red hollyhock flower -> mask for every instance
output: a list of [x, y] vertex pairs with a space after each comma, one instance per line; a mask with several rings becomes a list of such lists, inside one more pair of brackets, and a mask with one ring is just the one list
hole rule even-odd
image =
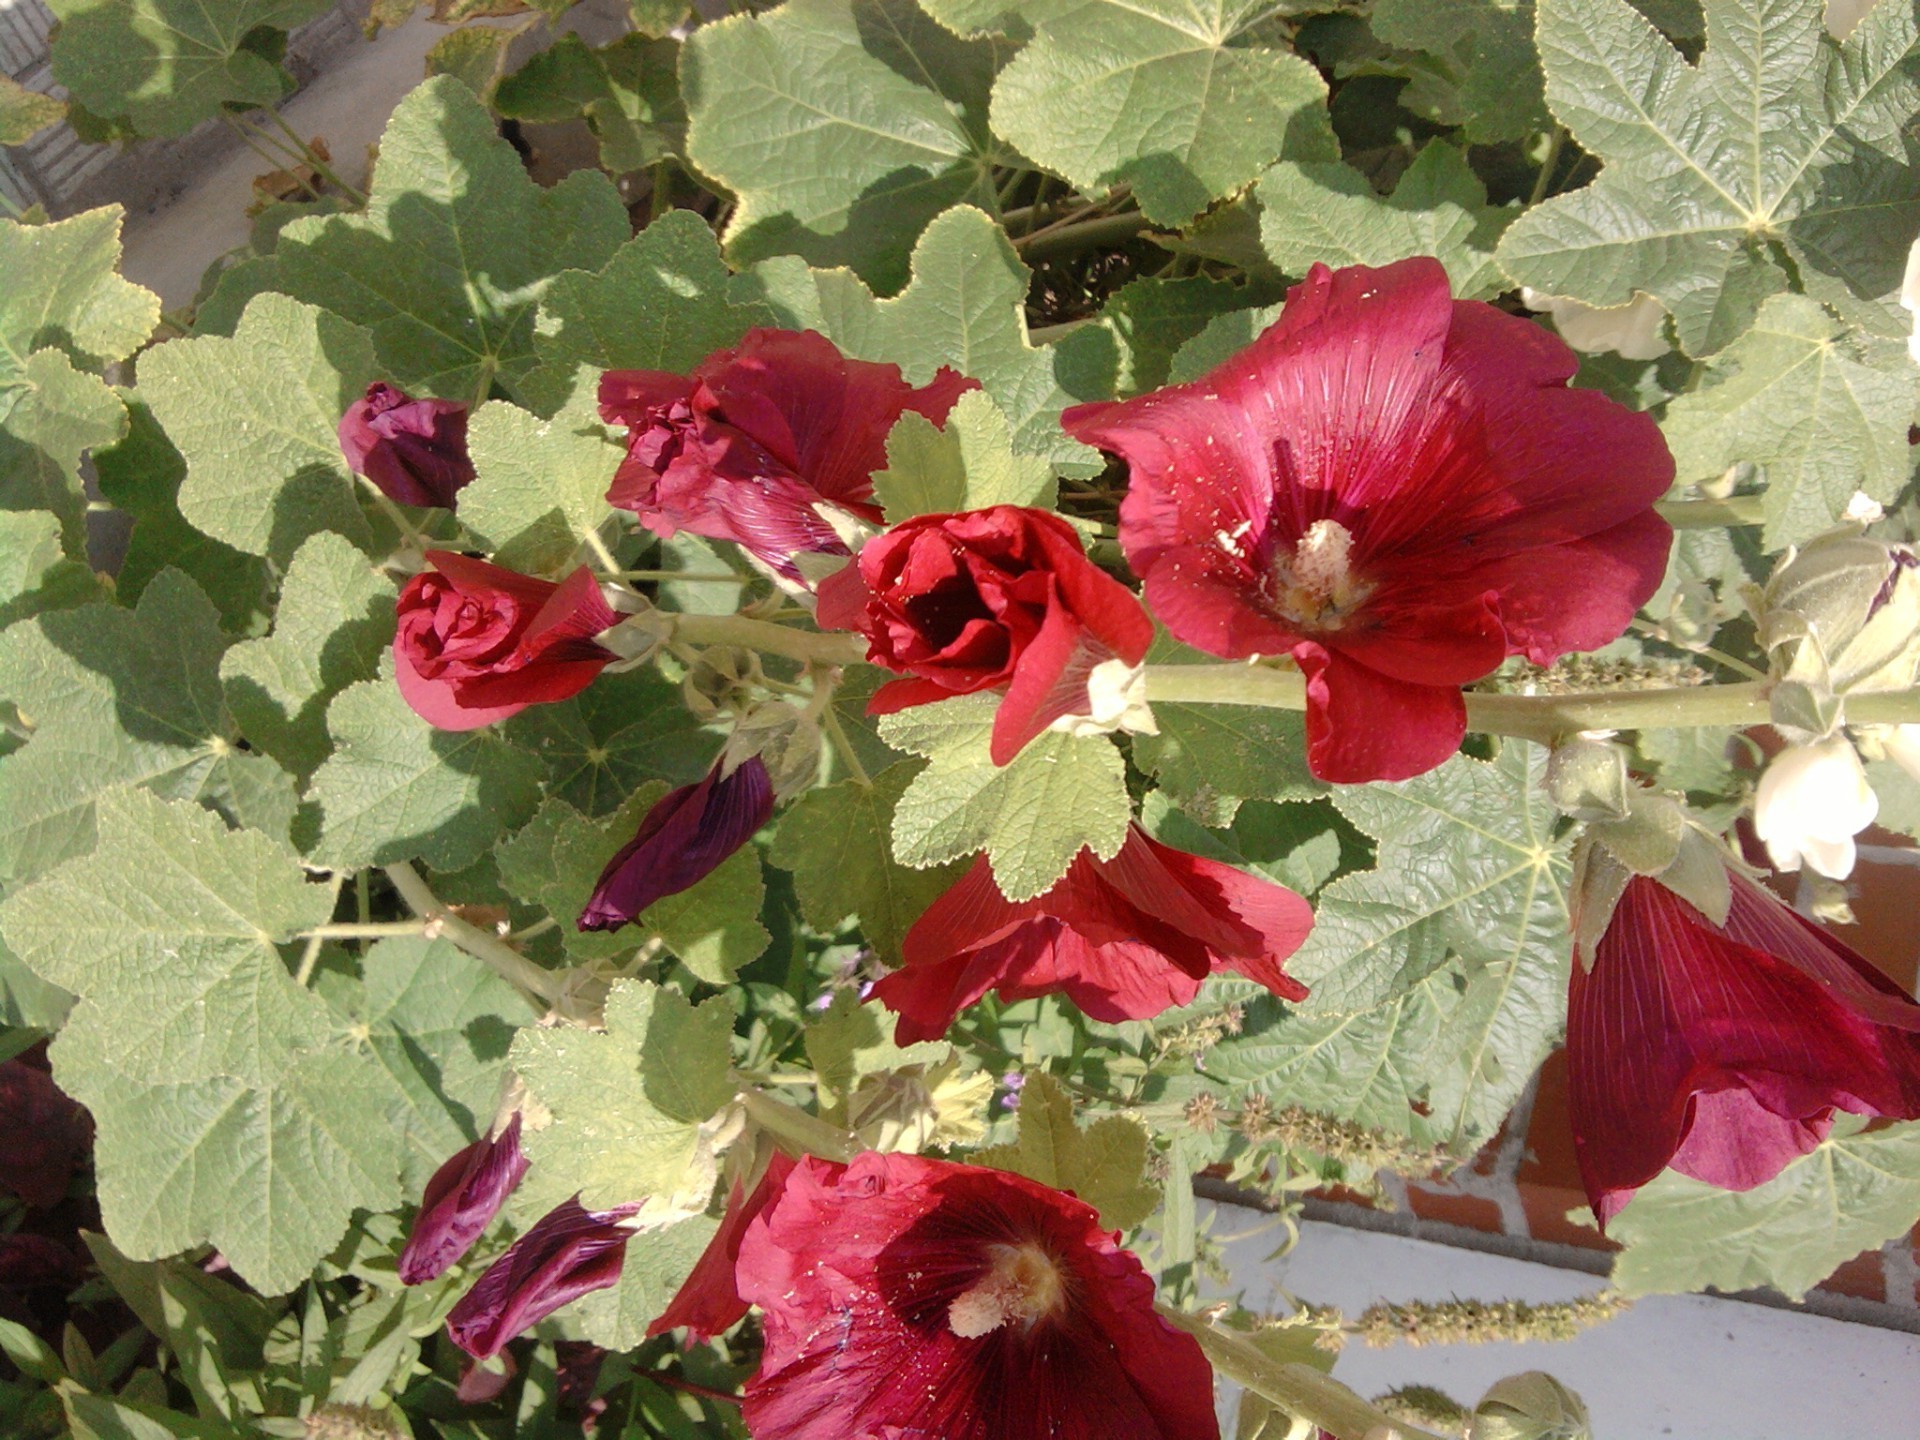
[[605, 1212], [590, 1212], [571, 1199], [542, 1218], [503, 1254], [448, 1313], [446, 1324], [451, 1340], [478, 1360], [492, 1357], [508, 1342], [572, 1300], [617, 1283], [623, 1266], [626, 1246], [633, 1232], [619, 1223], [640, 1209], [630, 1204]]
[[467, 449], [468, 409], [463, 403], [437, 399], [414, 399], [396, 387], [380, 382], [370, 385], [363, 399], [350, 406], [338, 425], [338, 440], [349, 467], [397, 502], [411, 506], [453, 508], [458, 491], [473, 480], [476, 472]]
[[1763, 1183], [1827, 1136], [1834, 1111], [1905, 1119], [1920, 1118], [1920, 1006], [1855, 952], [1742, 876], [1731, 874], [1731, 909], [1722, 927], [1653, 878], [1631, 878], [1596, 949], [1591, 974], [1576, 962], [1571, 980], [1567, 1042], [1571, 1117], [1582, 1174], [1592, 1208], [1604, 1225], [1639, 1188], [1667, 1167], [1719, 1188], [1741, 1192]]
[[1086, 1203], [1013, 1174], [909, 1155], [867, 1152], [842, 1169], [810, 1158], [799, 1163], [776, 1201], [750, 1226], [740, 1248], [739, 1293], [764, 1312], [765, 1346], [759, 1371], [745, 1391], [744, 1419], [756, 1440], [847, 1440], [851, 1437], [935, 1436], [955, 1440], [1215, 1440], [1212, 1373], [1196, 1342], [1155, 1315], [1153, 1284]]
[[[740, 1179], [735, 1179], [721, 1224], [688, 1277], [663, 1312], [648, 1328], [649, 1337], [685, 1327], [693, 1341], [707, 1340], [728, 1330], [747, 1314], [748, 1305], [738, 1291], [736, 1277], [741, 1244], [748, 1227], [782, 1191], [797, 1162], [776, 1149], [767, 1168], [751, 1193], [746, 1193]], [[836, 1173], [841, 1167], [826, 1162], [816, 1162]]]
[[1069, 434], [1123, 455], [1133, 478], [1120, 512], [1120, 540], [1155, 614], [1177, 638], [1221, 657], [1289, 653], [1307, 677], [1309, 760], [1316, 776], [1338, 782], [1405, 779], [1438, 765], [1458, 747], [1466, 716], [1460, 689], [1519, 653], [1539, 664], [1616, 639], [1663, 576], [1671, 532], [1649, 507], [1670, 486], [1675, 468], [1654, 422], [1593, 391], [1566, 388], [1578, 358], [1546, 329], [1474, 301], [1453, 301], [1439, 262], [1422, 256], [1379, 269], [1314, 267], [1274, 323], [1246, 350], [1197, 381], [1121, 402], [1075, 406], [1062, 417]]
[[615, 930], [634, 921], [641, 911], [662, 898], [686, 890], [717, 868], [771, 818], [774, 806], [773, 784], [763, 761], [757, 754], [723, 775], [724, 756], [700, 782], [668, 792], [645, 816], [636, 835], [610, 859], [576, 925], [583, 931]]
[[394, 651], [399, 689], [409, 705], [433, 726], [448, 730], [473, 730], [538, 703], [564, 700], [585, 688], [615, 656], [591, 638], [614, 625], [619, 618], [606, 603], [591, 571], [582, 566], [559, 585], [453, 553], [435, 550], [425, 556], [433, 567], [410, 580], [398, 598]]
[[92, 1119], [85, 1109], [59, 1089], [47, 1071], [45, 1043], [39, 1043], [20, 1056], [0, 1062], [0, 1192], [8, 1192], [33, 1208], [51, 1208], [65, 1198], [73, 1172], [92, 1144]]
[[519, 1145], [521, 1118], [516, 1110], [498, 1136], [485, 1136], [457, 1152], [437, 1170], [429, 1181], [397, 1268], [402, 1282], [411, 1286], [433, 1279], [466, 1254], [524, 1176], [529, 1165]]
[[897, 366], [848, 359], [817, 332], [754, 329], [735, 347], [713, 353], [686, 376], [656, 371], [610, 371], [602, 377], [599, 394], [602, 417], [629, 427], [628, 452], [607, 495], [610, 505], [633, 511], [656, 533], [668, 537], [680, 530], [737, 543], [788, 578], [800, 578], [792, 558], [796, 552], [846, 553], [846, 546], [815, 507], [827, 503], [877, 523], [881, 513], [871, 503], [873, 473], [886, 465], [885, 436], [904, 411], [912, 410], [941, 425], [960, 394], [978, 384], [943, 367], [925, 387], [909, 387]]
[[854, 563], [819, 586], [818, 623], [865, 634], [871, 662], [918, 678], [891, 681], [873, 696], [870, 713], [888, 713], [961, 694], [1006, 687], [992, 733], [991, 758], [1002, 766], [1060, 717], [1092, 713], [1087, 679], [1096, 666], [1116, 659], [1131, 667], [1141, 663], [1153, 641], [1153, 625], [1133, 593], [1092, 565], [1071, 525], [1038, 509], [998, 506], [974, 512], [917, 516], [868, 541]]
[[1192, 1000], [1206, 976], [1223, 969], [1245, 975], [1288, 1000], [1301, 1001], [1309, 991], [1280, 968], [1312, 929], [1311, 907], [1291, 890], [1228, 866], [1162, 845], [1135, 825], [1115, 858], [1103, 862], [1084, 849], [1055, 887], [1028, 902], [1010, 902], [1000, 893], [985, 855], [909, 929], [903, 941], [904, 965], [875, 983], [871, 994], [899, 1014], [896, 1042], [938, 1039], [961, 1011], [992, 989], [1008, 1001], [1061, 992], [1090, 1017], [1108, 1022], [1147, 1018]]

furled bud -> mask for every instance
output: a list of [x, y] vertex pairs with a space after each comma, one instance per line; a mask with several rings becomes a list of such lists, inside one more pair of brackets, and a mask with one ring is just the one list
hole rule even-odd
[[1623, 820], [1630, 812], [1632, 785], [1628, 777], [1625, 750], [1603, 739], [1582, 735], [1555, 746], [1549, 758], [1544, 787], [1557, 808], [1574, 819], [1589, 820]]
[[1920, 672], [1920, 557], [1911, 546], [1891, 544], [1840, 529], [1784, 556], [1756, 603], [1760, 641], [1770, 654], [1774, 686], [1771, 698], [1773, 723], [1791, 740], [1824, 739], [1844, 722], [1844, 699], [1849, 695], [1911, 688]]
[[765, 766], [772, 783], [776, 801], [788, 800], [813, 787], [818, 782], [822, 745], [820, 725], [815, 716], [788, 702], [769, 700], [757, 704], [739, 720], [723, 754], [723, 765], [735, 766], [757, 757]]
[[1493, 1385], [1476, 1407], [1467, 1430], [1467, 1440], [1590, 1440], [1591, 1432], [1587, 1411], [1579, 1396], [1546, 1373], [1534, 1371], [1509, 1377]]

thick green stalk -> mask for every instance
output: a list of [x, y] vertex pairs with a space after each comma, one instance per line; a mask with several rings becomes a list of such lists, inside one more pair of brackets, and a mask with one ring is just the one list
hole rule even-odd
[[744, 648], [811, 663], [843, 666], [864, 660], [868, 649], [863, 638], [842, 632], [818, 633], [742, 616], [705, 616], [672, 612], [671, 639], [697, 646], [724, 645]]
[[497, 936], [469, 923], [440, 901], [413, 867], [403, 862], [386, 867], [385, 872], [402, 899], [415, 914], [437, 926], [438, 933], [467, 954], [481, 961], [518, 989], [550, 1005], [562, 999], [563, 987], [559, 976], [531, 962]]
[[1097, 217], [1035, 232], [1014, 242], [1022, 260], [1030, 264], [1037, 260], [1105, 245], [1123, 243], [1147, 228], [1149, 223], [1143, 214], [1133, 211], [1120, 214]]

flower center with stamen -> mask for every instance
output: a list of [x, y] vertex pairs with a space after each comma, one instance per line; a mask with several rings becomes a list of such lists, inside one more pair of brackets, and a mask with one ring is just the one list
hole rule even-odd
[[1276, 602], [1283, 616], [1304, 629], [1335, 630], [1368, 598], [1374, 588], [1354, 577], [1349, 568], [1353, 534], [1336, 520], [1324, 519], [1314, 522], [1299, 539], [1292, 555], [1275, 558]]
[[991, 1263], [975, 1284], [950, 1302], [947, 1321], [952, 1332], [962, 1338], [979, 1338], [1007, 1324], [1018, 1323], [1024, 1331], [1059, 1309], [1065, 1301], [1065, 1281], [1055, 1261], [1039, 1246], [1031, 1244], [996, 1244], [989, 1247]]

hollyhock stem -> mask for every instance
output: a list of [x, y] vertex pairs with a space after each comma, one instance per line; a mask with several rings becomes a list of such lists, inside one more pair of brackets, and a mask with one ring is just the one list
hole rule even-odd
[[857, 663], [865, 659], [867, 647], [862, 637], [840, 633], [810, 633], [786, 626], [741, 616], [702, 616], [674, 612], [671, 639], [698, 646], [726, 644], [811, 663], [838, 665]]
[[1750, 525], [1764, 523], [1765, 517], [1761, 498], [1757, 496], [1737, 496], [1728, 498], [1680, 501], [1657, 501], [1653, 507], [1660, 516], [1677, 529], [1716, 528], [1732, 525]]
[[1393, 1417], [1315, 1369], [1304, 1364], [1276, 1362], [1240, 1336], [1216, 1327], [1201, 1317], [1161, 1304], [1154, 1307], [1165, 1321], [1195, 1338], [1216, 1372], [1282, 1407], [1290, 1416], [1301, 1418], [1340, 1440], [1365, 1440], [1369, 1437], [1390, 1437], [1394, 1440], [1442, 1440], [1436, 1434]]
[[[840, 1162], [849, 1161], [862, 1147], [854, 1135], [747, 1084], [743, 1084], [737, 1095], [749, 1117], [762, 1129], [777, 1139], [784, 1139], [801, 1152]], [[748, 1077], [736, 1076], [743, 1081]]]
[[1144, 215], [1136, 210], [1121, 214], [1103, 216], [1049, 228], [1013, 241], [1023, 261], [1028, 263], [1053, 256], [1128, 241], [1150, 225]]
[[424, 921], [437, 922], [439, 933], [464, 952], [488, 966], [515, 987], [551, 1006], [564, 998], [561, 978], [526, 959], [502, 940], [462, 919], [439, 900], [409, 863], [402, 862], [386, 867], [385, 873], [405, 903]]

